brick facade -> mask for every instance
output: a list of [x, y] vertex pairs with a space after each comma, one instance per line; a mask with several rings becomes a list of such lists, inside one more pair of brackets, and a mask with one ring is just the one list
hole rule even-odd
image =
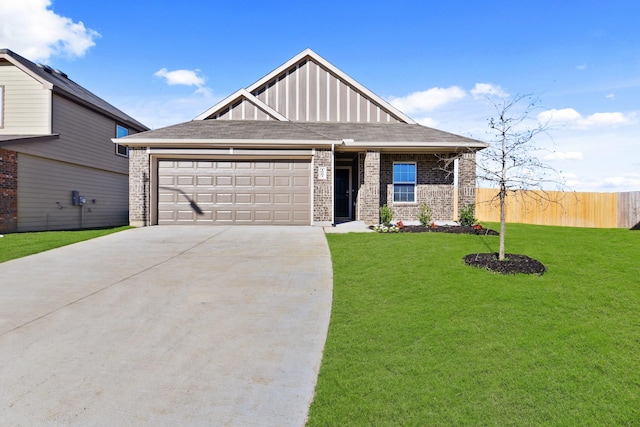
[[[417, 221], [422, 203], [427, 202], [432, 210], [432, 220], [437, 221], [445, 221], [452, 220], [454, 215], [454, 189], [453, 185], [454, 177], [453, 162], [448, 169], [444, 170], [444, 163], [434, 154], [383, 154], [381, 162], [381, 172], [380, 205], [387, 204], [394, 210], [394, 221]], [[401, 203], [393, 202], [393, 162], [415, 162], [417, 175], [416, 190], [416, 203]]]
[[145, 226], [150, 224], [150, 159], [145, 148], [129, 148], [129, 223], [133, 226]]
[[458, 162], [458, 211], [456, 215], [456, 219], [459, 218], [459, 214], [460, 210], [468, 205], [476, 203], [476, 152], [469, 152], [462, 155]]
[[358, 162], [359, 162], [358, 168], [360, 177], [359, 181], [360, 185], [357, 195], [357, 214], [356, 219], [371, 225], [379, 223], [380, 193], [380, 163], [381, 153], [378, 151], [369, 151], [359, 154]]
[[18, 178], [18, 153], [4, 149], [0, 149], [0, 233], [5, 233], [17, 231], [17, 222], [18, 216], [17, 212], [18, 194], [17, 188]]
[[[331, 150], [326, 150], [316, 149], [313, 164], [313, 224], [322, 223], [329, 224], [333, 223], [333, 179], [332, 158], [333, 154]], [[319, 179], [319, 174], [318, 172], [320, 167], [326, 168], [327, 174], [325, 179]]]

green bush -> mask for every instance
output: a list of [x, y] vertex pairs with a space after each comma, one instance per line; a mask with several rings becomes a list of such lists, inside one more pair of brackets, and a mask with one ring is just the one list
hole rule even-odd
[[393, 210], [386, 204], [380, 207], [380, 215], [381, 223], [386, 226], [389, 226], [393, 218]]
[[478, 222], [474, 215], [475, 211], [475, 204], [468, 204], [460, 209], [460, 214], [459, 221], [460, 225], [465, 226], [470, 226]]
[[419, 222], [420, 221], [421, 225], [425, 226], [430, 224], [432, 219], [432, 208], [427, 204], [429, 203], [426, 202], [422, 203], [418, 217]]

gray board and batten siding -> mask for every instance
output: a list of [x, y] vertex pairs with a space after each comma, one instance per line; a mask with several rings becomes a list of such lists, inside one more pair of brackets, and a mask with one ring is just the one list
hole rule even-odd
[[[402, 122], [397, 116], [319, 64], [309, 59], [298, 64], [279, 76], [255, 89], [251, 93], [258, 99], [292, 121], [321, 122]], [[238, 120], [268, 120], [273, 118], [246, 99], [240, 99], [210, 118]]]

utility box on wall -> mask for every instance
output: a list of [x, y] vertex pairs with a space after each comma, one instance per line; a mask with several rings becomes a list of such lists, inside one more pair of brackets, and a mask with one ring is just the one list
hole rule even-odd
[[82, 196], [81, 197], [78, 191], [72, 191], [72, 205], [77, 206], [81, 206], [85, 204], [86, 203], [86, 199]]

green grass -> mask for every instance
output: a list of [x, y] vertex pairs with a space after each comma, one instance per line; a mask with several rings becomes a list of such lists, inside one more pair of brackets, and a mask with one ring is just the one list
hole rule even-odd
[[95, 238], [130, 228], [129, 226], [113, 228], [72, 231], [54, 231], [6, 234], [0, 240], [0, 262], [4, 262], [10, 260], [34, 254], [78, 242]]
[[507, 426], [640, 425], [640, 231], [507, 225], [507, 252], [525, 254], [541, 261], [549, 270], [542, 276], [505, 276], [466, 266], [461, 259], [468, 253], [498, 251], [498, 237], [442, 234], [327, 234], [333, 260], [334, 274], [334, 298], [332, 316], [314, 402], [310, 410], [309, 426]]

